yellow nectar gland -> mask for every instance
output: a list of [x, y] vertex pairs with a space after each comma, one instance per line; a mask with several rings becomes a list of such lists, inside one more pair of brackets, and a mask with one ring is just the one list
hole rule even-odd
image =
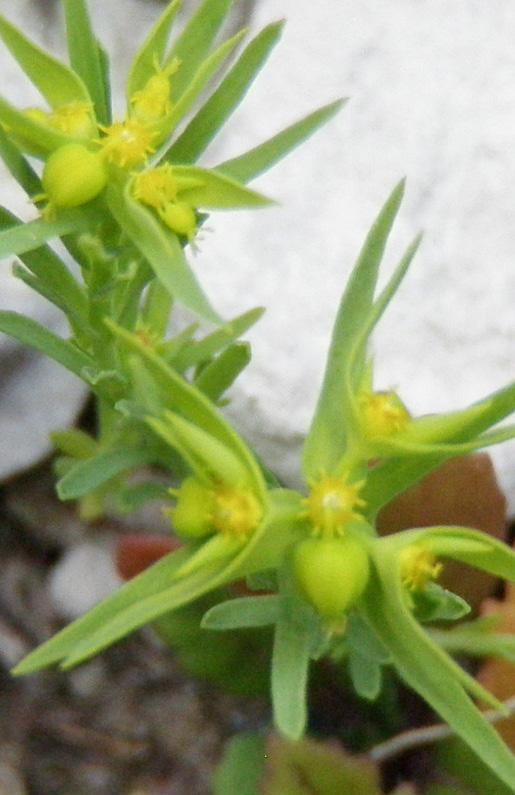
[[153, 169], [149, 169], [138, 174], [134, 177], [133, 188], [133, 194], [134, 198], [142, 203], [157, 209], [163, 209], [167, 204], [176, 200], [178, 189], [178, 185], [171, 164], [165, 164]]
[[355, 510], [365, 505], [364, 500], [359, 497], [359, 492], [365, 482], [348, 483], [344, 477], [325, 477], [312, 485], [311, 494], [303, 501], [307, 508], [307, 514], [313, 525], [316, 534], [327, 537], [344, 534], [347, 525], [360, 516]]
[[410, 415], [398, 397], [394, 392], [375, 392], [362, 395], [359, 399], [364, 433], [367, 439], [390, 437], [404, 430], [410, 421]]
[[245, 538], [255, 530], [261, 520], [263, 513], [262, 507], [252, 492], [247, 489], [230, 487], [225, 485], [214, 488], [214, 502], [212, 520], [213, 528], [220, 533], [238, 538]]
[[417, 544], [404, 548], [400, 554], [401, 574], [402, 584], [410, 591], [418, 591], [423, 590], [430, 581], [438, 578], [442, 571], [443, 565], [438, 562], [433, 552], [428, 548]]
[[132, 114], [141, 121], [149, 124], [160, 120], [171, 112], [172, 106], [170, 97], [171, 87], [170, 77], [176, 72], [180, 65], [180, 60], [175, 58], [168, 66], [162, 69], [155, 63], [156, 74], [150, 77], [143, 88], [135, 92], [131, 99]]
[[121, 122], [117, 122], [108, 127], [99, 127], [105, 135], [100, 142], [105, 156], [108, 161], [123, 168], [133, 166], [144, 162], [153, 151], [152, 142], [154, 134], [146, 125], [135, 119], [127, 119]]

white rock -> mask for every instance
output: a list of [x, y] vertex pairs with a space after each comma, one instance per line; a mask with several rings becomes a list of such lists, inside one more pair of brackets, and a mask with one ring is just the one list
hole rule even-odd
[[73, 620], [92, 608], [95, 604], [108, 596], [120, 586], [121, 581], [116, 571], [111, 547], [107, 543], [90, 541], [78, 545], [68, 550], [52, 570], [49, 581], [50, 594], [56, 609], [60, 615], [67, 619]]

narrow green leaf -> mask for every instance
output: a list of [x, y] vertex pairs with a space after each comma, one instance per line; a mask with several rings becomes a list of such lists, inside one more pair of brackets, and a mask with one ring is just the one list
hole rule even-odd
[[128, 350], [138, 354], [145, 363], [151, 375], [160, 388], [160, 395], [163, 407], [179, 413], [193, 424], [206, 431], [234, 452], [238, 458], [246, 463], [249, 475], [257, 492], [264, 496], [266, 490], [262, 474], [251, 451], [211, 401], [164, 362], [161, 357], [148, 348], [137, 336], [117, 326], [111, 320], [106, 323]]
[[314, 133], [320, 127], [329, 121], [345, 104], [347, 100], [338, 100], [311, 113], [280, 132], [265, 142], [238, 156], [222, 163], [216, 167], [217, 172], [226, 174], [241, 183], [246, 183], [268, 170]]
[[150, 78], [156, 73], [156, 65], [162, 65], [171, 29], [183, 0], [172, 0], [153, 27], [133, 60], [127, 86], [127, 100], [129, 104], [135, 92], [142, 89]]
[[9, 135], [13, 138], [23, 151], [27, 151], [37, 157], [43, 158], [50, 152], [65, 144], [70, 142], [71, 138], [45, 124], [40, 124], [17, 109], [1, 96], [0, 98], [0, 122]]
[[440, 586], [436, 583], [428, 583], [424, 589], [418, 592], [413, 595], [414, 605], [414, 613], [417, 620], [423, 623], [429, 622], [446, 621], [457, 621], [470, 613], [471, 608], [464, 599]]
[[[5, 44], [29, 78], [48, 102], [53, 109], [69, 103], [78, 102], [90, 102], [90, 97], [86, 88], [79, 76], [63, 64], [55, 59], [28, 39], [15, 27], [0, 15], [0, 36]], [[75, 4], [79, 0], [72, 0]]]
[[299, 740], [305, 729], [307, 718], [306, 694], [312, 639], [312, 634], [307, 623], [295, 621], [295, 607], [291, 607], [287, 598], [282, 600], [281, 613], [275, 629], [272, 663], [272, 698], [275, 724], [280, 733], [291, 740]]
[[[87, 308], [85, 293], [61, 259], [49, 248], [42, 246], [21, 254], [20, 258], [27, 268], [58, 297], [60, 306], [69, 308], [77, 317], [85, 317]], [[24, 225], [21, 220], [4, 208], [0, 207], [0, 232], [7, 229]]]
[[174, 87], [175, 98], [180, 97], [185, 91], [192, 81], [199, 65], [207, 57], [209, 50], [231, 7], [233, 0], [205, 0], [198, 8], [174, 44], [167, 59], [167, 63], [171, 62], [175, 57], [181, 61], [181, 66], [178, 72], [174, 77]]
[[359, 696], [370, 701], [376, 700], [380, 693], [382, 684], [382, 673], [381, 664], [369, 657], [365, 657], [351, 649], [349, 656], [349, 672], [354, 689]]
[[41, 181], [26, 159], [12, 142], [0, 124], [0, 156], [11, 174], [30, 197], [42, 192]]
[[0, 311], [0, 332], [12, 337], [28, 347], [34, 348], [60, 364], [84, 380], [84, 368], [93, 367], [94, 363], [92, 359], [69, 342], [59, 337], [48, 330], [35, 321], [31, 319], [12, 311]]
[[52, 665], [67, 657], [80, 641], [108, 623], [110, 619], [124, 609], [128, 609], [145, 598], [163, 591], [168, 588], [176, 571], [190, 554], [186, 548], [168, 555], [127, 583], [115, 593], [32, 652], [17, 665], [13, 672], [16, 675], [28, 674]]
[[87, 459], [94, 455], [97, 451], [97, 443], [95, 439], [83, 430], [76, 428], [73, 428], [62, 431], [55, 431], [50, 434], [50, 439], [55, 448], [61, 453], [75, 459]]
[[13, 255], [21, 255], [40, 247], [49, 240], [69, 234], [75, 234], [91, 230], [91, 226], [98, 223], [99, 218], [96, 212], [82, 209], [69, 209], [60, 213], [58, 219], [54, 221], [48, 221], [41, 218], [22, 224], [18, 223], [0, 232], [0, 259]]
[[276, 595], [266, 595], [262, 596], [237, 598], [216, 605], [206, 612], [201, 623], [202, 628], [218, 631], [253, 627], [261, 627], [275, 624], [279, 617], [280, 596]]
[[88, 459], [77, 463], [58, 481], [56, 489], [60, 500], [68, 500], [77, 499], [93, 491], [116, 476], [133, 468], [147, 464], [152, 461], [151, 450], [141, 447], [136, 449], [126, 448], [110, 449], [102, 451]]
[[200, 476], [207, 471], [212, 477], [236, 486], [249, 484], [249, 473], [245, 462], [231, 449], [207, 432], [177, 415], [169, 411], [159, 417], [149, 417], [146, 422], [162, 439], [180, 452], [185, 450], [188, 455], [188, 460], [193, 462], [196, 470]]
[[250, 346], [246, 343], [237, 343], [230, 346], [208, 365], [202, 369], [201, 373], [194, 379], [194, 385], [212, 400], [215, 404], [232, 385], [238, 376], [250, 362], [251, 358]]
[[90, 17], [85, 0], [63, 0], [63, 4], [66, 24], [68, 48], [71, 66], [76, 74], [83, 82], [93, 103], [97, 119], [104, 124], [108, 124], [110, 113], [105, 88], [102, 59], [102, 55], [93, 31]]
[[503, 659], [515, 664], [515, 634], [499, 632], [495, 629], [499, 621], [491, 621], [489, 616], [485, 624], [485, 619], [478, 619], [463, 623], [451, 629], [429, 629], [430, 637], [449, 653], [457, 654], [480, 658], [491, 657]]
[[368, 619], [391, 654], [394, 663], [402, 678], [431, 705], [450, 726], [505, 783], [515, 782], [515, 758], [492, 727], [470, 700], [464, 689], [465, 682], [476, 697], [485, 698], [485, 694], [476, 692], [477, 683], [462, 672], [458, 673], [459, 668], [421, 629], [407, 609], [402, 595], [400, 583], [391, 571], [391, 560], [377, 555], [376, 562], [381, 577], [381, 581], [374, 575], [364, 598], [364, 604]]
[[[161, 140], [168, 137], [190, 110], [206, 86], [243, 37], [246, 31], [244, 29], [222, 44], [209, 56], [203, 61], [172, 108], [171, 113], [167, 115], [159, 125], [160, 136]], [[172, 91], [182, 79], [183, 75], [181, 65], [173, 80]]]
[[240, 337], [260, 319], [264, 312], [263, 308], [259, 307], [248, 311], [228, 322], [222, 325], [209, 335], [198, 341], [193, 342], [177, 354], [173, 361], [174, 368], [183, 371], [189, 368], [207, 362], [214, 356]]
[[254, 38], [245, 49], [235, 65], [224, 78], [219, 86], [194, 117], [168, 152], [166, 158], [173, 162], [186, 163], [196, 162], [242, 100], [279, 39], [284, 22], [280, 21], [269, 25]]
[[218, 323], [220, 319], [209, 303], [185, 258], [184, 253], [176, 236], [161, 223], [157, 217], [130, 196], [130, 182], [123, 192], [113, 185], [109, 185], [106, 192], [107, 202], [114, 217], [136, 247], [143, 255], [171, 296], [200, 316], [212, 322]]
[[175, 165], [174, 172], [179, 181], [182, 177], [198, 180], [199, 186], [180, 191], [179, 198], [193, 206], [208, 209], [233, 209], [260, 208], [273, 205], [274, 201], [263, 195], [246, 187], [226, 176], [215, 171], [193, 166], [183, 166]]
[[304, 448], [303, 470], [307, 479], [318, 476], [321, 471], [331, 472], [344, 452], [346, 440], [346, 420], [343, 409], [347, 371], [347, 359], [362, 328], [363, 323], [370, 315], [380, 265], [388, 238], [401, 203], [404, 191], [404, 180], [392, 192], [371, 229], [347, 284], [337, 315], [322, 388], [313, 420]]

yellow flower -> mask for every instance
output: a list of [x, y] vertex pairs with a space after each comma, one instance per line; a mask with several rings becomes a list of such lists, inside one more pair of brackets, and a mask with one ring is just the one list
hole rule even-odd
[[104, 155], [108, 161], [123, 168], [137, 165], [145, 162], [150, 154], [155, 151], [152, 145], [154, 134], [146, 125], [135, 119], [127, 119], [121, 122], [117, 122], [107, 127], [101, 126], [100, 128], [104, 135], [100, 142]]
[[420, 544], [414, 544], [403, 549], [400, 554], [401, 572], [402, 581], [405, 587], [411, 591], [418, 591], [423, 590], [430, 581], [438, 578], [443, 568], [442, 564], [438, 562], [433, 552], [425, 546]]
[[363, 433], [367, 439], [388, 438], [404, 430], [410, 421], [410, 414], [394, 391], [388, 392], [373, 392], [364, 394], [359, 397], [359, 403]]
[[307, 509], [306, 514], [313, 526], [315, 534], [327, 537], [344, 534], [348, 524], [360, 516], [355, 510], [365, 505], [364, 501], [359, 496], [359, 492], [363, 485], [363, 481], [355, 483], [349, 483], [345, 477], [327, 476], [312, 484], [310, 495], [303, 501]]
[[171, 89], [170, 77], [176, 72], [180, 64], [179, 59], [174, 58], [170, 64], [162, 70], [156, 62], [156, 74], [150, 77], [143, 88], [135, 92], [130, 101], [133, 115], [143, 123], [153, 123], [168, 115], [171, 111], [172, 105], [170, 97]]
[[138, 174], [134, 177], [133, 188], [133, 192], [134, 198], [143, 203], [156, 209], [162, 209], [169, 203], [175, 201], [177, 197], [178, 187], [177, 181], [173, 173], [173, 167], [169, 164], [165, 164], [153, 169], [149, 169]]

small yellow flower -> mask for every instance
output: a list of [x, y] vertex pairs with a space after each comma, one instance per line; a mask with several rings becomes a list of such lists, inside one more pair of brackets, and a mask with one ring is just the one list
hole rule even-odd
[[63, 106], [52, 112], [48, 117], [48, 124], [52, 127], [70, 136], [87, 138], [92, 136], [95, 131], [91, 115], [92, 107], [90, 103], [85, 103], [75, 102]]
[[174, 58], [170, 64], [162, 70], [156, 62], [156, 74], [151, 76], [143, 88], [135, 92], [131, 99], [132, 115], [144, 123], [154, 123], [171, 113], [172, 105], [170, 97], [171, 89], [170, 77], [176, 72], [180, 65], [179, 59]]
[[108, 127], [99, 127], [105, 136], [99, 141], [104, 155], [108, 161], [123, 168], [137, 165], [143, 163], [154, 150], [152, 143], [154, 133], [143, 123], [135, 119], [127, 119], [121, 122], [117, 122]]
[[133, 194], [135, 199], [143, 203], [156, 209], [163, 209], [167, 204], [176, 200], [178, 189], [178, 184], [173, 172], [173, 167], [169, 164], [164, 164], [161, 166], [141, 172], [134, 177], [133, 188]]
[[176, 497], [176, 507], [169, 512], [175, 530], [180, 536], [190, 539], [201, 538], [208, 535], [218, 534], [239, 540], [243, 540], [255, 530], [261, 520], [263, 513], [262, 507], [252, 492], [247, 489], [215, 484], [208, 486], [193, 477], [185, 479], [177, 492], [172, 492]]
[[218, 486], [214, 491], [213, 528], [220, 533], [240, 538], [246, 538], [255, 530], [261, 520], [263, 512], [260, 504], [254, 495], [250, 490], [225, 486]]
[[410, 414], [394, 391], [387, 392], [373, 392], [361, 395], [359, 399], [363, 432], [367, 439], [389, 438], [404, 430], [410, 421]]
[[348, 524], [360, 516], [355, 510], [364, 506], [365, 502], [359, 496], [359, 492], [363, 485], [363, 481], [351, 483], [344, 477], [331, 477], [327, 476], [312, 484], [311, 491], [308, 497], [304, 500], [307, 510], [306, 514], [313, 526], [316, 535], [327, 537], [343, 535]]
[[433, 552], [426, 547], [420, 544], [414, 544], [403, 549], [400, 554], [401, 572], [401, 576], [403, 584], [409, 591], [418, 591], [423, 590], [430, 581], [438, 578], [443, 568], [442, 564], [438, 562]]

